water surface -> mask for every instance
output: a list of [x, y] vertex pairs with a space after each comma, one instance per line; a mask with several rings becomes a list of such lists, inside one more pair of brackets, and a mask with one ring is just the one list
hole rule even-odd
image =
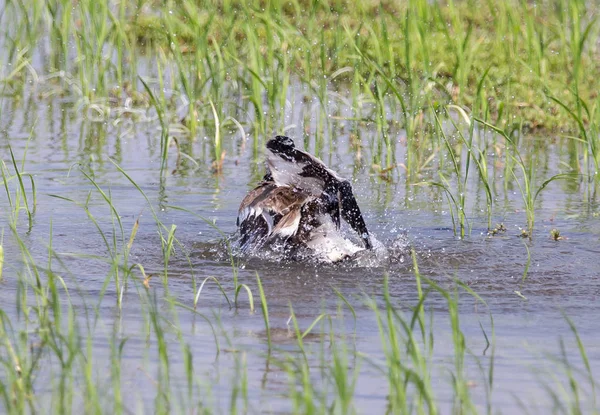
[[[235, 269], [241, 282], [250, 286], [258, 304], [257, 272], [265, 289], [275, 349], [294, 353], [295, 345], [288, 323], [291, 305], [303, 329], [324, 311], [336, 316], [341, 303], [334, 287], [349, 300], [357, 314], [355, 336], [352, 316], [343, 305], [344, 320], [336, 319], [338, 337], [348, 339], [351, 347], [377, 361], [384, 361], [375, 315], [367, 303], [367, 296], [382, 304], [383, 282], [387, 275], [393, 304], [408, 315], [418, 299], [410, 251], [393, 249], [406, 239], [415, 250], [422, 275], [453, 292], [459, 279], [478, 294], [487, 305], [460, 290], [460, 322], [470, 353], [465, 364], [474, 399], [483, 411], [486, 399], [479, 363], [487, 367], [490, 355], [481, 325], [491, 337], [490, 312], [494, 319], [496, 349], [492, 405], [505, 414], [522, 410], [518, 402], [543, 414], [553, 406], [543, 384], [558, 366], [548, 356], [559, 356], [559, 340], [563, 338], [573, 364], [580, 364], [574, 338], [564, 315], [574, 320], [594, 370], [600, 370], [600, 325], [595, 317], [600, 311], [600, 223], [597, 197], [585, 182], [551, 182], [538, 198], [535, 230], [532, 240], [518, 237], [526, 222], [522, 199], [512, 177], [505, 187], [504, 157], [490, 152], [491, 182], [495, 198], [493, 220], [506, 226], [507, 232], [488, 237], [484, 193], [475, 172], [467, 184], [467, 213], [472, 227], [465, 239], [455, 237], [445, 194], [430, 186], [414, 185], [424, 180], [435, 179], [441, 154], [415, 178], [409, 179], [401, 166], [394, 169], [390, 180], [383, 180], [372, 167], [373, 147], [369, 143], [378, 138], [376, 125], [335, 118], [326, 119], [323, 131], [311, 97], [299, 85], [294, 88], [286, 111], [287, 135], [295, 138], [298, 146], [314, 152], [341, 175], [350, 178], [370, 232], [392, 251], [392, 259], [373, 266], [303, 264], [251, 258], [235, 258]], [[64, 278], [81, 322], [93, 326], [94, 358], [110, 367], [110, 344], [114, 334], [127, 338], [122, 361], [123, 394], [132, 411], [152, 410], [157, 367], [156, 344], [147, 338], [147, 307], [136, 293], [141, 283], [131, 284], [124, 296], [122, 313], [117, 310], [114, 282], [104, 286], [109, 270], [107, 245], [83, 208], [85, 203], [103, 231], [112, 236], [114, 219], [108, 206], [84, 171], [109, 195], [123, 224], [126, 241], [136, 220], [140, 222], [129, 262], [143, 264], [159, 306], [168, 315], [168, 306], [160, 304], [165, 293], [161, 244], [152, 210], [167, 228], [174, 224], [179, 245], [167, 269], [169, 298], [193, 308], [196, 287], [207, 277], [216, 277], [231, 296], [234, 276], [222, 235], [234, 235], [238, 203], [263, 175], [263, 145], [272, 135], [252, 132], [243, 138], [237, 130], [224, 131], [223, 142], [226, 155], [220, 175], [211, 170], [211, 131], [201, 131], [197, 137], [178, 136], [183, 149], [192, 160], [177, 166], [176, 147], [170, 149], [167, 175], [160, 177], [159, 128], [149, 109], [147, 122], [115, 117], [93, 123], [76, 101], [58, 98], [40, 99], [33, 93], [23, 100], [2, 99], [0, 152], [5, 163], [10, 164], [9, 145], [19, 161], [26, 152], [25, 170], [34, 176], [38, 198], [32, 229], [28, 233], [25, 212], [20, 213], [18, 233], [37, 262], [47, 262], [49, 240], [62, 263], [53, 265]], [[177, 314], [179, 329], [165, 334], [171, 353], [171, 384], [183, 388], [186, 381], [178, 334], [190, 345], [197, 377], [206, 383], [206, 400], [227, 412], [241, 352], [245, 354], [251, 411], [287, 412], [292, 410], [287, 375], [266, 357], [267, 339], [261, 311], [250, 313], [246, 293], [242, 290], [237, 308], [231, 308], [215, 283], [208, 281], [202, 291], [196, 311], [213, 323], [221, 350], [218, 354], [213, 331], [204, 318], [182, 308]], [[442, 295], [431, 293], [425, 307], [431, 313], [435, 336], [432, 374], [435, 392], [444, 413], [453, 404], [449, 373], [454, 355], [447, 306]], [[5, 265], [0, 298], [4, 312], [19, 325], [24, 322], [14, 309], [19, 273], [23, 271], [20, 251], [8, 228], [8, 200], [1, 198], [0, 228], [4, 230]], [[386, 409], [387, 382], [375, 368], [363, 361], [357, 383], [355, 403], [360, 412], [382, 412]], [[537, 138], [523, 138], [523, 152], [538, 159], [538, 180], [561, 171], [570, 144], [560, 138], [536, 147]], [[390, 132], [398, 165], [405, 162], [408, 150], [403, 130]], [[319, 371], [320, 325], [306, 341], [313, 369]], [[149, 199], [150, 205], [114, 164], [125, 170]], [[328, 111], [350, 114], [339, 102], [331, 102]], [[556, 241], [549, 237], [551, 228], [558, 228], [565, 239]], [[360, 156], [353, 141], [356, 131], [360, 132]], [[52, 389], [40, 381], [39, 394]], [[530, 252], [529, 272], [523, 277]], [[219, 231], [198, 216], [214, 222]], [[200, 216], [173, 207], [183, 208]]]

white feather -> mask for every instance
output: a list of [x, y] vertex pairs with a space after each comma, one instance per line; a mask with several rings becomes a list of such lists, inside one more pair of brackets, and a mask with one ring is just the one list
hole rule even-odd
[[277, 227], [277, 225], [273, 231], [273, 234], [286, 238], [295, 235], [298, 229], [301, 217], [301, 215], [299, 214], [294, 216], [294, 219], [292, 223], [282, 227]]
[[327, 221], [322, 225], [311, 233], [311, 238], [306, 245], [313, 250], [318, 257], [331, 262], [336, 262], [352, 256], [358, 252], [365, 249], [354, 244], [343, 236], [335, 227], [332, 221]]
[[300, 188], [314, 196], [319, 197], [323, 191], [324, 181], [321, 179], [313, 177], [305, 177], [299, 176], [306, 164], [303, 164], [285, 160], [280, 157], [269, 152], [267, 160], [268, 165], [275, 183], [279, 186], [288, 186]]

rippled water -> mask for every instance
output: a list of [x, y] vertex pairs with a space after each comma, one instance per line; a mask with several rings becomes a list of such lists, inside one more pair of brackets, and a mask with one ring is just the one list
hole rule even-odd
[[[258, 298], [255, 273], [260, 274], [267, 298], [275, 346], [293, 350], [288, 323], [290, 303], [304, 329], [324, 310], [334, 313], [340, 302], [332, 287], [348, 298], [357, 311], [355, 349], [375, 359], [383, 360], [378, 330], [372, 310], [365, 304], [367, 294], [381, 300], [384, 275], [388, 275], [393, 303], [406, 312], [418, 301], [409, 251], [395, 248], [405, 240], [417, 251], [420, 273], [453, 291], [455, 277], [466, 284], [486, 301], [488, 308], [467, 294], [460, 294], [461, 327], [471, 354], [467, 360], [467, 375], [473, 379], [472, 394], [483, 407], [486, 398], [477, 361], [489, 363], [480, 323], [491, 336], [489, 312], [494, 316], [496, 343], [493, 406], [505, 413], [519, 411], [517, 398], [543, 412], [553, 406], [539, 378], [554, 367], [547, 355], [559, 355], [559, 339], [563, 337], [574, 362], [578, 362], [576, 346], [563, 313], [575, 322], [595, 371], [600, 370], [600, 325], [595, 317], [600, 311], [600, 222], [597, 196], [583, 183], [552, 182], [541, 194], [536, 212], [536, 230], [532, 240], [517, 237], [526, 222], [520, 193], [514, 183], [505, 188], [501, 158], [491, 157], [496, 201], [494, 222], [503, 222], [508, 232], [492, 237], [486, 236], [485, 199], [475, 174], [468, 184], [467, 211], [472, 223], [471, 235], [461, 240], [454, 236], [446, 198], [437, 189], [410, 184], [400, 166], [390, 181], [382, 180], [371, 170], [371, 141], [377, 137], [376, 126], [331, 118], [319, 144], [314, 138], [320, 125], [299, 90], [289, 109], [287, 135], [296, 138], [297, 145], [315, 153], [340, 174], [351, 179], [369, 230], [392, 251], [392, 259], [375, 266], [301, 264], [244, 257], [239, 264], [239, 281], [248, 284]], [[78, 166], [92, 173], [97, 184], [110, 194], [128, 235], [138, 217], [140, 222], [130, 262], [142, 264], [151, 275], [150, 285], [160, 298], [163, 288], [159, 274], [163, 268], [161, 244], [151, 212], [143, 197], [109, 160], [121, 166], [146, 194], [165, 226], [176, 225], [176, 236], [189, 254], [189, 260], [179, 250], [170, 262], [168, 291], [178, 301], [192, 308], [195, 294], [191, 280], [215, 276], [229, 293], [233, 287], [232, 270], [221, 233], [200, 218], [171, 206], [182, 207], [213, 222], [226, 235], [233, 235], [239, 201], [263, 177], [262, 148], [254, 155], [252, 142], [256, 138], [263, 144], [269, 137], [241, 137], [235, 130], [224, 135], [225, 162], [220, 176], [211, 171], [210, 138], [180, 138], [188, 155], [195, 160], [176, 170], [176, 149], [170, 148], [169, 173], [161, 180], [157, 122], [140, 123], [127, 119], [91, 122], [81, 118], [81, 109], [74, 101], [58, 99], [41, 100], [33, 94], [27, 100], [2, 100], [0, 152], [4, 161], [9, 164], [9, 144], [19, 160], [27, 149], [25, 170], [34, 175], [39, 200], [30, 233], [21, 214], [22, 240], [40, 262], [46, 261], [50, 233], [75, 305], [83, 312], [98, 304], [99, 313], [94, 335], [96, 359], [108, 361], [113, 329], [128, 337], [122, 368], [124, 395], [136, 409], [141, 401], [147, 410], [152, 407], [152, 374], [156, 360], [150, 352], [139, 352], [147, 345], [144, 309], [133, 289], [125, 294], [123, 314], [116, 312], [114, 284], [109, 284], [103, 299], [99, 302], [109, 265], [89, 255], [107, 258], [108, 252], [98, 232], [82, 208], [55, 195], [84, 205], [90, 191], [89, 209], [105, 232], [111, 233], [110, 210]], [[202, 317], [183, 311], [177, 313], [182, 335], [189, 341], [196, 368], [204, 368], [198, 375], [211, 384], [216, 407], [228, 408], [237, 350], [247, 350], [250, 403], [254, 410], [290, 411], [287, 375], [266, 359], [267, 339], [261, 312], [249, 313], [246, 295], [242, 290], [239, 309], [231, 309], [216, 285], [208, 281], [201, 294], [197, 311], [219, 326], [218, 337], [223, 350], [217, 355], [212, 330]], [[446, 368], [453, 360], [450, 326], [444, 298], [431, 293], [426, 306], [432, 312], [435, 337], [432, 376], [442, 408], [450, 409], [453, 393]], [[381, 412], [386, 408], [387, 384], [377, 371], [363, 362], [356, 390], [356, 404], [362, 412]], [[7, 215], [0, 213], [0, 228], [4, 230], [6, 264], [0, 292], [4, 312], [14, 314], [20, 253], [6, 226]], [[539, 158], [539, 179], [557, 173], [568, 150], [566, 141], [550, 140], [530, 152]], [[406, 158], [406, 139], [401, 130], [392, 134], [399, 164]], [[181, 377], [173, 376], [173, 384], [185, 383], [183, 363], [174, 356], [170, 364]], [[358, 127], [362, 144], [359, 159], [350, 140]], [[556, 242], [548, 235], [551, 228], [558, 228], [565, 239]], [[434, 166], [421, 172], [423, 179], [436, 178]], [[532, 259], [525, 282], [521, 282], [528, 258], [527, 247]], [[525, 138], [523, 148], [533, 148], [539, 139]], [[175, 333], [167, 334], [171, 347], [179, 347]], [[351, 315], [346, 314], [345, 327], [352, 333]], [[318, 337], [306, 344], [318, 350]], [[6, 212], [7, 200], [1, 197], [0, 208]], [[527, 299], [517, 296], [518, 289]]]

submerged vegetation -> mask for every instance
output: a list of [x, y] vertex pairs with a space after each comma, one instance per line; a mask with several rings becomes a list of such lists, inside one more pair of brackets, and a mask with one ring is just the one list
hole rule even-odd
[[[496, 322], [486, 310], [478, 337], [486, 344], [483, 354], [473, 351], [460, 314], [464, 301], [487, 310], [485, 299], [456, 275], [445, 275], [444, 283], [420, 273], [418, 256], [413, 250], [407, 275], [415, 280], [410, 305], [393, 296], [393, 275], [386, 275], [373, 293], [351, 297], [334, 286], [327, 292], [339, 302], [300, 319], [301, 302], [288, 304], [285, 328], [278, 327], [269, 303], [269, 290], [260, 271], [244, 278], [229, 239], [209, 213], [170, 204], [167, 180], [207, 171], [216, 194], [227, 166], [236, 166], [244, 150], [252, 154], [251, 182], [259, 180], [262, 145], [274, 133], [295, 129], [320, 158], [334, 151], [343, 136], [355, 161], [354, 174], [363, 173], [386, 193], [403, 184], [408, 211], [418, 191], [439, 217], [462, 240], [477, 229], [495, 239], [508, 238], [527, 254], [524, 266], [511, 267], [520, 282], [515, 292], [523, 301], [536, 237], [548, 241], [548, 231], [538, 231], [542, 198], [552, 186], [567, 186], [590, 206], [585, 214], [597, 218], [600, 150], [599, 42], [598, 5], [585, 0], [429, 1], [187, 1], [6, 0], [0, 13], [0, 111], [2, 195], [0, 199], [0, 289], [9, 288], [0, 307], [0, 412], [113, 413], [260, 412], [264, 403], [277, 394], [277, 413], [360, 413], [361, 378], [367, 374], [387, 388], [378, 401], [387, 413], [495, 413]], [[573, 322], [565, 317], [574, 347], [568, 350], [561, 338], [559, 355], [550, 358], [559, 375], [540, 378], [557, 414], [598, 411], [595, 378], [583, 341]], [[62, 127], [52, 140], [69, 161], [57, 168], [75, 190], [47, 186], [28, 162], [29, 146], [39, 145], [38, 106]], [[231, 268], [226, 277], [208, 274], [193, 258], [194, 246], [181, 236], [186, 224], [169, 223], [162, 212], [181, 212], [220, 235], [218, 260]], [[38, 209], [51, 210], [50, 205], [82, 217], [80, 225], [93, 241], [93, 247], [57, 248], [55, 224], [40, 222]], [[139, 172], [120, 165], [122, 140], [140, 140], [136, 130], [150, 131], [148, 143], [158, 174], [152, 188], [139, 184]], [[260, 347], [239, 346], [224, 319], [243, 320], [249, 314], [261, 327], [253, 332]], [[357, 346], [357, 308], [370, 317], [379, 340], [377, 355]], [[124, 214], [111, 186], [117, 183], [142, 203]], [[156, 253], [145, 255], [138, 247], [141, 233], [156, 246]], [[275, 393], [265, 386], [271, 373], [284, 375]], [[260, 381], [247, 364], [258, 359], [266, 366]], [[569, 241], [555, 227], [549, 235], [564, 248]], [[76, 261], [84, 261], [97, 280], [89, 282]], [[22, 123], [28, 134], [12, 136], [14, 124]], [[134, 370], [127, 366], [132, 354], [144, 364]], [[84, 150], [70, 153], [65, 149], [77, 139]], [[521, 226], [525, 242], [504, 223]], [[548, 146], [559, 148], [557, 158], [546, 157]], [[229, 362], [222, 374], [217, 368], [219, 359]], [[515, 397], [522, 410], [530, 407], [520, 397]], [[173, 283], [186, 287], [173, 294]], [[442, 324], [448, 339], [435, 330]], [[203, 357], [214, 353], [216, 363]]]

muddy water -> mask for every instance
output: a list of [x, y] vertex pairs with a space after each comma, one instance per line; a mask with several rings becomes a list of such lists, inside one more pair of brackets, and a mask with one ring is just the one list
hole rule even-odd
[[[355, 191], [369, 229], [391, 252], [391, 258], [368, 267], [350, 264], [334, 266], [288, 263], [247, 258], [236, 260], [240, 282], [248, 284], [258, 298], [255, 275], [260, 274], [268, 302], [274, 345], [293, 352], [288, 323], [290, 303], [304, 329], [323, 311], [335, 314], [339, 303], [333, 286], [351, 302], [357, 314], [354, 348], [376, 360], [383, 361], [377, 323], [364, 298], [371, 296], [381, 303], [384, 275], [388, 275], [392, 302], [407, 314], [416, 302], [416, 289], [411, 259], [404, 241], [416, 249], [421, 273], [451, 291], [456, 277], [481, 296], [487, 307], [465, 293], [460, 296], [461, 325], [470, 353], [465, 364], [474, 400], [484, 409], [486, 398], [479, 364], [488, 367], [490, 355], [481, 326], [491, 338], [490, 312], [494, 318], [496, 349], [492, 405], [506, 414], [522, 410], [521, 405], [544, 412], [553, 406], [542, 382], [557, 370], [548, 355], [559, 356], [559, 340], [563, 338], [573, 364], [580, 364], [572, 333], [562, 313], [574, 320], [596, 373], [600, 368], [600, 301], [600, 212], [595, 194], [583, 183], [552, 182], [538, 199], [535, 236], [531, 241], [517, 237], [526, 222], [520, 192], [514, 183], [504, 186], [503, 158], [490, 157], [495, 195], [494, 222], [502, 222], [508, 231], [493, 237], [486, 236], [485, 197], [475, 176], [467, 185], [467, 211], [472, 227], [470, 236], [462, 240], [455, 237], [445, 196], [431, 187], [409, 185], [400, 166], [390, 181], [381, 180], [370, 168], [372, 153], [368, 143], [376, 137], [376, 127], [332, 118], [320, 144], [313, 139], [319, 123], [300, 97], [290, 106], [287, 135], [295, 137], [298, 145], [316, 153], [342, 175], [353, 179]], [[166, 177], [161, 180], [157, 123], [127, 120], [91, 122], [81, 117], [81, 109], [70, 100], [38, 100], [34, 95], [22, 101], [2, 100], [0, 152], [5, 163], [9, 163], [9, 143], [18, 160], [27, 151], [25, 170], [35, 176], [39, 202], [29, 234], [23, 212], [18, 223], [21, 237], [38, 262], [46, 263], [49, 238], [63, 265], [54, 264], [64, 276], [81, 319], [93, 322], [94, 358], [109, 365], [112, 334], [128, 337], [122, 363], [123, 390], [133, 409], [151, 410], [157, 361], [154, 344], [147, 342], [146, 308], [132, 285], [125, 295], [122, 314], [117, 313], [114, 282], [100, 299], [110, 267], [101, 260], [109, 255], [102, 238], [82, 208], [55, 195], [84, 205], [91, 191], [88, 207], [107, 235], [113, 233], [109, 207], [77, 166], [81, 165], [110, 196], [123, 223], [127, 239], [136, 219], [140, 222], [129, 263], [140, 263], [150, 275], [150, 286], [160, 299], [165, 292], [159, 275], [163, 268], [161, 245], [152, 211], [143, 197], [109, 160], [117, 162], [147, 195], [162, 224], [178, 226], [175, 234], [189, 255], [189, 259], [178, 250], [170, 262], [168, 288], [171, 297], [190, 308], [194, 304], [194, 284], [209, 276], [216, 277], [231, 295], [233, 285], [232, 270], [219, 232], [200, 218], [170, 206], [182, 207], [211, 221], [226, 235], [234, 234], [237, 208], [244, 195], [262, 177], [261, 152], [254, 154], [253, 139], [263, 142], [269, 137], [241, 136], [234, 130], [223, 138], [226, 155], [222, 175], [211, 173], [209, 130], [193, 140], [178, 138], [195, 162], [177, 168], [175, 150], [171, 148]], [[209, 388], [213, 405], [228, 409], [237, 356], [245, 350], [251, 410], [290, 411], [288, 376], [266, 359], [267, 341], [261, 312], [249, 314], [247, 298], [242, 290], [239, 309], [232, 309], [215, 285], [208, 281], [201, 294], [197, 311], [213, 322], [222, 351], [218, 355], [211, 327], [199, 316], [180, 308], [177, 316], [182, 335], [191, 346], [196, 373]], [[432, 294], [426, 304], [433, 317], [435, 340], [432, 371], [436, 396], [444, 410], [450, 410], [453, 396], [448, 369], [452, 367], [454, 353], [446, 304], [441, 296]], [[0, 198], [6, 262], [0, 292], [1, 309], [14, 319], [18, 274], [22, 269], [19, 251], [7, 228], [7, 199]], [[386, 408], [387, 382], [371, 365], [362, 362], [356, 388], [356, 404], [361, 412], [381, 412]], [[523, 145], [526, 150], [540, 159], [539, 178], [558, 173], [569, 146], [558, 139], [545, 146]], [[184, 362], [173, 352], [171, 385], [185, 384]], [[402, 131], [392, 133], [398, 163], [405, 161], [407, 149]], [[359, 159], [349, 143], [352, 129], [359, 128], [363, 143]], [[354, 326], [347, 309], [337, 334], [351, 334]], [[318, 370], [319, 337], [306, 340]], [[558, 228], [565, 239], [556, 242], [548, 236], [551, 228]], [[435, 168], [425, 169], [416, 181], [436, 177]], [[172, 349], [179, 350], [177, 335], [168, 332], [167, 339]], [[523, 281], [529, 249], [531, 259], [527, 278]]]

